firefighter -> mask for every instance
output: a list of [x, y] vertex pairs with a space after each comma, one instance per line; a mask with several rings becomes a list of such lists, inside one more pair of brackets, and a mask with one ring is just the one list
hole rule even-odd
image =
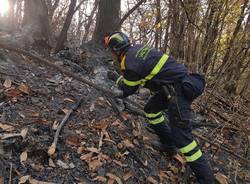
[[[153, 95], [148, 101], [144, 108], [146, 119], [158, 136], [164, 151], [172, 155], [176, 154], [176, 147], [185, 157], [187, 162], [194, 173], [199, 183], [204, 184], [210, 184], [214, 183], [214, 177], [211, 169], [197, 142], [194, 138], [191, 132], [192, 131], [191, 102], [203, 92], [205, 85], [205, 81], [202, 75], [189, 73], [186, 67], [182, 64], [177, 63], [175, 59], [172, 57], [146, 45], [132, 45], [128, 37], [123, 32], [114, 32], [104, 38], [105, 47], [110, 49], [112, 54], [119, 63], [122, 74], [119, 78], [113, 71], [108, 73], [109, 78], [116, 79], [116, 83], [122, 92], [121, 94], [124, 98], [135, 93], [140, 86], [150, 89], [152, 91]], [[168, 120], [164, 115], [163, 111], [167, 109], [168, 111]]]

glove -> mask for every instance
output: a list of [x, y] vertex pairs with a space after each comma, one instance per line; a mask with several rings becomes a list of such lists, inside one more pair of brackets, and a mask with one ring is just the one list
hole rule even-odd
[[110, 80], [114, 81], [118, 81], [116, 80], [118, 79], [120, 75], [116, 72], [110, 71], [107, 72], [107, 76]]

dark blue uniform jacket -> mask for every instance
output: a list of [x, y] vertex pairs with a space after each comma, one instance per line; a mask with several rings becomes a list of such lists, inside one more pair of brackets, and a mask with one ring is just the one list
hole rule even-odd
[[[162, 85], [173, 83], [180, 81], [182, 78], [188, 74], [187, 68], [183, 64], [177, 63], [173, 57], [167, 55], [160, 51], [150, 47], [146, 45], [136, 45], [129, 47], [127, 51], [122, 59], [120, 67], [123, 72], [123, 79], [118, 82], [120, 88], [124, 93], [124, 98], [132, 94], [137, 90], [139, 86], [143, 86], [153, 91], [157, 91], [160, 90]], [[160, 71], [154, 72], [153, 76], [150, 80], [144, 79], [156, 68]], [[161, 61], [165, 60], [163, 66], [159, 67], [159, 63], [160, 59]]]

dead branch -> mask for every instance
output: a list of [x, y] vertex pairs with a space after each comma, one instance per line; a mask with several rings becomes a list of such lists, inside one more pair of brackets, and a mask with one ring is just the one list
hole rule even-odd
[[[33, 58], [36, 63], [37, 61], [37, 64], [43, 63], [42, 64], [53, 68], [66, 75], [71, 77], [92, 87], [102, 92], [109, 94], [113, 96], [116, 96], [116, 92], [113, 91], [100, 86], [91, 81], [79, 76], [79, 75], [73, 73], [53, 63], [48, 60], [43, 58], [40, 56], [36, 54], [33, 54], [24, 50], [11, 45], [8, 43], [4, 43], [1, 39], [0, 42], [0, 48], [6, 49], [29, 57]], [[141, 106], [134, 102], [128, 99], [125, 99], [125, 101], [134, 105], [140, 108], [141, 108]]]
[[0, 134], [0, 139], [3, 140], [11, 138], [22, 137], [24, 139], [25, 139], [27, 134], [28, 130], [29, 129], [26, 128], [22, 129], [20, 133], [10, 133]]
[[55, 153], [58, 140], [58, 138], [62, 128], [65, 124], [69, 118], [73, 111], [75, 111], [81, 103], [83, 99], [83, 98], [82, 96], [74, 106], [73, 104], [73, 106], [66, 114], [60, 124], [56, 131], [53, 142], [49, 148], [48, 151], [48, 155], [50, 156], [54, 154]]
[[13, 166], [11, 162], [10, 164], [10, 169], [9, 176], [9, 180], [8, 184], [11, 184], [12, 182], [12, 170]]
[[76, 7], [75, 6], [74, 13], [78, 10], [85, 1], [86, 0], [82, 0]]
[[183, 1], [181, 0], [179, 0], [183, 9], [184, 9], [185, 13], [189, 23], [193, 25], [195, 27], [201, 32], [203, 33], [203, 30], [197, 25], [192, 21], [191, 20], [188, 12]]
[[147, 1], [148, 0], [142, 0], [140, 1], [132, 8], [124, 15], [120, 21], [119, 26], [120, 28], [121, 26], [126, 19], [136, 10], [139, 6]]

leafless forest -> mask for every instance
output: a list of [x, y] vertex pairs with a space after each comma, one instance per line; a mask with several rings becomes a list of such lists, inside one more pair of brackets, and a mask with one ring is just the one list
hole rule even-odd
[[103, 47], [103, 38], [106, 33], [120, 30], [126, 33], [133, 43], [148, 44], [173, 56], [191, 71], [205, 74], [207, 85], [204, 94], [193, 103], [194, 115], [194, 133], [212, 165], [217, 182], [221, 184], [234, 183], [250, 183], [250, 110], [249, 106], [250, 90], [250, 0], [244, 0], [0, 0], [0, 183], [45, 183], [196, 183], [195, 179], [185, 165], [185, 160], [181, 157], [173, 161], [152, 147], [150, 141], [155, 137], [147, 129], [141, 113], [141, 107], [148, 98], [148, 91], [141, 89], [139, 93], [118, 103], [110, 97], [115, 84], [107, 79], [106, 72], [117, 68], [110, 54]]

